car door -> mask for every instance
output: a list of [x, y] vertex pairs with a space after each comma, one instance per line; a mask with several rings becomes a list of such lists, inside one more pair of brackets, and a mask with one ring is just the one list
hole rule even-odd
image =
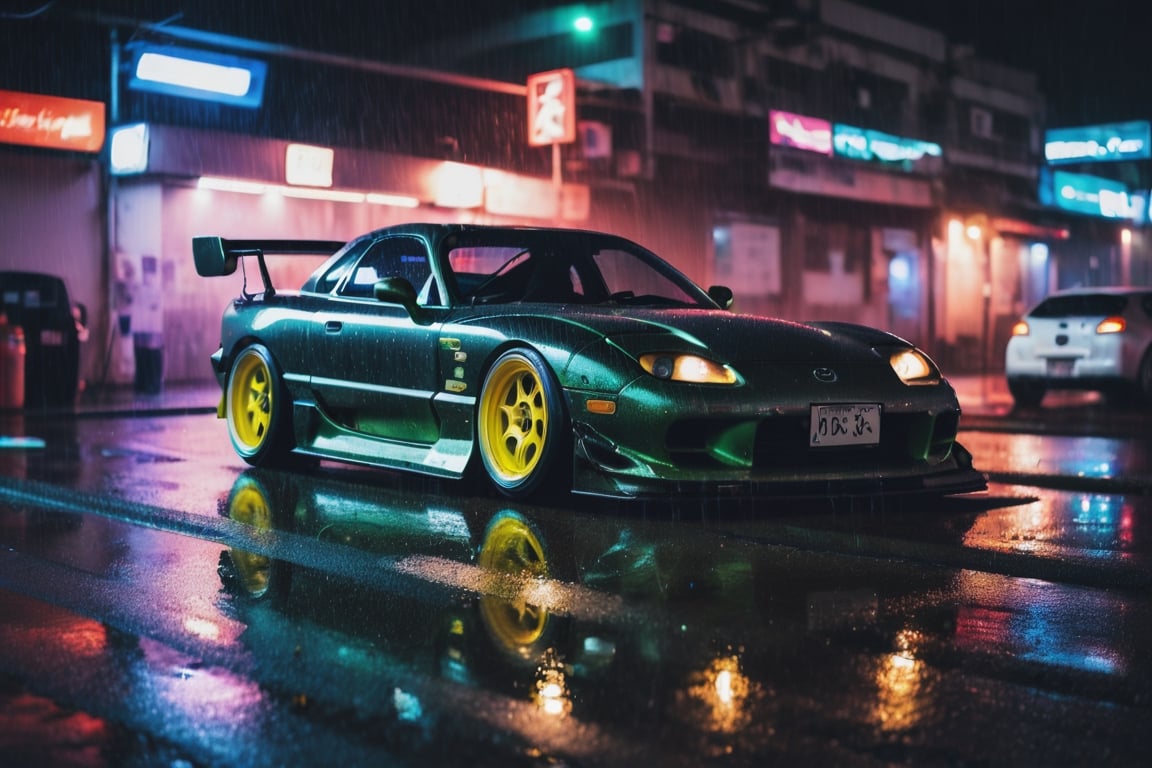
[[320, 407], [336, 422], [363, 433], [409, 442], [433, 443], [439, 435], [432, 402], [437, 381], [443, 381], [437, 370], [439, 322], [416, 324], [403, 306], [378, 301], [373, 294], [374, 283], [386, 277], [401, 276], [413, 284], [425, 306], [439, 303], [424, 241], [407, 236], [384, 237], [370, 245], [334, 291], [326, 305], [314, 316], [309, 332], [309, 346], [313, 359], [311, 382]]

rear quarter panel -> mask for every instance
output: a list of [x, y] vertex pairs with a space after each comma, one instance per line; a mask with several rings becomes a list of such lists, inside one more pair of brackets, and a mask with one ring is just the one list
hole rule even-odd
[[307, 335], [310, 319], [315, 313], [318, 300], [297, 294], [279, 293], [270, 299], [258, 297], [250, 301], [236, 300], [229, 305], [222, 318], [221, 343], [223, 354], [218, 375], [226, 377], [232, 361], [237, 353], [249, 344], [260, 343], [267, 346], [290, 386], [295, 391], [297, 381], [308, 377], [309, 359]]

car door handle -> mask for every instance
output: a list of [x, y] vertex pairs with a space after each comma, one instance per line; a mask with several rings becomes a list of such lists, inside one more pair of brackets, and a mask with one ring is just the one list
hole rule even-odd
[[325, 333], [340, 333], [342, 329], [342, 322], [338, 321], [331, 320], [325, 322]]

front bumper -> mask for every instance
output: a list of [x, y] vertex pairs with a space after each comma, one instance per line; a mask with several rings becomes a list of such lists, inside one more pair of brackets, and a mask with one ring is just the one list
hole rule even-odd
[[899, 461], [892, 458], [882, 459], [878, 453], [871, 459], [857, 455], [838, 462], [834, 451], [818, 462], [803, 463], [798, 457], [790, 463], [744, 467], [721, 466], [711, 463], [656, 467], [642, 464], [604, 442], [603, 438], [576, 425], [573, 460], [573, 493], [626, 499], [665, 498], [672, 496], [760, 496], [810, 498], [921, 495], [940, 496], [979, 492], [987, 489], [987, 477], [973, 467], [972, 455], [959, 443], [951, 442], [947, 454], [941, 458]]

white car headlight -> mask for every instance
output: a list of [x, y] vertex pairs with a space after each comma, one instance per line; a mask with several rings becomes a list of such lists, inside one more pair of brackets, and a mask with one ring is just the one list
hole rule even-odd
[[889, 361], [892, 368], [905, 385], [931, 385], [938, 384], [941, 379], [938, 369], [925, 354], [914, 348], [898, 350], [890, 356]]
[[639, 361], [645, 371], [659, 379], [694, 383], [731, 385], [738, 383], [738, 377], [733, 369], [726, 365], [696, 355], [672, 353], [651, 353], [640, 356]]

